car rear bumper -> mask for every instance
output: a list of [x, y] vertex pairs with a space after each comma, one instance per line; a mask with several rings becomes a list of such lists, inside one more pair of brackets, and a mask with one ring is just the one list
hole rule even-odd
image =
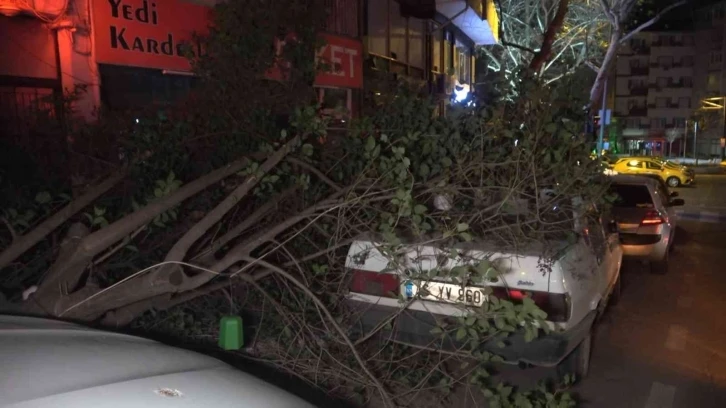
[[[588, 335], [596, 315], [596, 311], [592, 311], [578, 323], [565, 331], [553, 332], [547, 335], [540, 333], [539, 337], [527, 343], [523, 333], [517, 332], [503, 339], [494, 339], [480, 345], [482, 351], [487, 351], [500, 356], [508, 363], [515, 364], [521, 362], [539, 366], [556, 366]], [[453, 351], [460, 349], [463, 345], [450, 336], [431, 335], [431, 330], [437, 326], [436, 321], [448, 317], [424, 311], [408, 309], [400, 313], [394, 320], [390, 329], [383, 329], [379, 332], [384, 338], [411, 345]], [[376, 327], [398, 311], [396, 308], [348, 299], [348, 303], [358, 314], [358, 326], [364, 334]], [[506, 347], [500, 347], [496, 344], [501, 340], [505, 341]]]
[[635, 259], [649, 260], [656, 261], [664, 259], [667, 253], [668, 247], [667, 242], [661, 241], [655, 244], [643, 245], [630, 245], [621, 243], [621, 247], [623, 251], [623, 256], [628, 258]]

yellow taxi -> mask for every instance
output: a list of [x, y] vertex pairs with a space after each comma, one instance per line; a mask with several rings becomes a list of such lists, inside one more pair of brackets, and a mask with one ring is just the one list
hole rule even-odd
[[694, 176], [692, 172], [686, 170], [679, 166], [670, 166], [656, 158], [631, 157], [627, 158], [622, 158], [617, 161], [613, 167], [613, 170], [620, 174], [647, 175], [657, 175], [667, 183], [670, 188], [677, 187], [683, 185], [690, 185], [694, 180]]

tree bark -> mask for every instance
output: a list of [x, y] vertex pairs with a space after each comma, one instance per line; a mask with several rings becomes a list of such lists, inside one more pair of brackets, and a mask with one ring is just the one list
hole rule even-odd
[[562, 28], [569, 5], [569, 0], [560, 0], [555, 16], [549, 24], [544, 34], [542, 44], [539, 51], [535, 55], [530, 63], [529, 68], [533, 73], [539, 74], [552, 52], [552, 47], [557, 35], [558, 35]]
[[19, 237], [7, 248], [0, 253], [0, 270], [5, 267], [39, 242], [52, 232], [63, 224], [72, 216], [90, 204], [103, 194], [121, 181], [127, 175], [127, 167], [116, 172], [99, 184], [91, 188], [84, 194], [77, 199], [72, 201], [62, 209], [45, 220], [28, 233]]

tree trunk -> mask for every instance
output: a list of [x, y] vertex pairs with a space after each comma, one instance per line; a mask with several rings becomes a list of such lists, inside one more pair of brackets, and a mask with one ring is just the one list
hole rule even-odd
[[529, 68], [533, 73], [538, 74], [541, 72], [542, 68], [552, 53], [552, 47], [555, 40], [562, 28], [569, 5], [569, 0], [560, 0], [557, 11], [553, 19], [548, 25], [547, 29], [544, 34], [542, 44], [539, 51], [535, 55], [530, 63]]

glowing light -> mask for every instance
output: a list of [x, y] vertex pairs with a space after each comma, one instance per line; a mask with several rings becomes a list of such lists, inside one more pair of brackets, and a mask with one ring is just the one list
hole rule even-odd
[[[467, 84], [461, 84], [457, 82], [455, 89], [454, 87], [455, 101], [457, 102], [461, 102], [465, 100], [466, 100], [469, 95], [470, 91], [470, 86]], [[462, 88], [460, 89], [457, 88]]]
[[139, 123], [140, 122], [138, 118], [134, 120], [136, 121], [134, 122]]

